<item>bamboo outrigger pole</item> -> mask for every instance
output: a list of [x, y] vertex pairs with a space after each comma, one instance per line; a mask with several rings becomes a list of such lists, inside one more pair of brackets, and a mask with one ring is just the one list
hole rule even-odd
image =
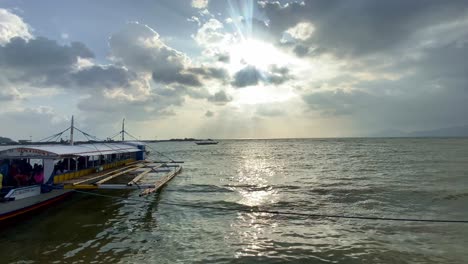
[[72, 115], [71, 123], [70, 132], [70, 145], [74, 146], [72, 145], [74, 145], [74, 140], [73, 135], [74, 137], [74, 116]]
[[122, 122], [122, 132], [121, 130], [122, 137], [122, 141], [125, 141], [125, 117]]

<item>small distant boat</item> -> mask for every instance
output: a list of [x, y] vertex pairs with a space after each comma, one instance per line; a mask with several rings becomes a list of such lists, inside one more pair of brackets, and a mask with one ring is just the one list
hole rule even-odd
[[202, 141], [196, 141], [195, 143], [198, 145], [213, 145], [218, 144], [218, 141], [210, 140], [206, 140]]

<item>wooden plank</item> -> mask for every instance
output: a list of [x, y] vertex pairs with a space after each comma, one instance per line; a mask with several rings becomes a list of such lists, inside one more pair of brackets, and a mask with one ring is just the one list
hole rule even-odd
[[164, 164], [157, 164], [156, 166], [152, 166], [152, 168], [150, 165], [146, 165], [144, 166], [145, 168], [150, 167], [150, 169], [149, 170], [144, 172], [137, 176], [128, 183], [127, 184], [127, 185], [131, 185], [135, 183], [141, 179], [144, 176], [152, 170], [153, 171], [157, 173], [158, 172], [156, 169], [161, 167], [166, 165]]
[[[123, 167], [118, 168], [114, 170], [105, 172], [96, 176], [88, 177], [72, 183], [74, 185], [76, 185], [84, 183], [90, 181], [98, 180], [99, 179], [107, 176], [116, 172], [118, 172], [126, 169], [132, 167], [139, 165], [138, 161], [127, 164]], [[93, 174], [91, 175], [95, 175], [97, 174]]]
[[98, 189], [98, 186], [90, 184], [82, 184], [76, 185], [68, 184], [63, 186], [64, 189], [82, 189], [91, 190]]
[[64, 185], [64, 189], [85, 190], [109, 189], [112, 190], [127, 190], [146, 189], [150, 189], [155, 187], [155, 185], [153, 184], [145, 184], [132, 186], [128, 186], [125, 184], [103, 184], [99, 185], [89, 184], [81, 184], [79, 185]]
[[154, 184], [156, 186], [153, 188], [147, 189], [142, 192], [139, 196], [147, 195], [153, 193], [157, 191], [168, 182], [177, 175], [181, 172], [182, 168], [183, 167], [179, 167], [179, 168], [172, 172], [164, 176], [160, 179]]
[[151, 168], [145, 170], [139, 174], [129, 182], [126, 184], [130, 186], [137, 182], [143, 177], [150, 172], [151, 172]]
[[156, 172], [157, 172], [156, 169], [166, 165], [167, 164], [157, 164], [159, 165], [151, 166], [145, 165], [145, 168], [148, 167], [152, 170]]
[[94, 183], [92, 184], [96, 184], [98, 185], [110, 180], [116, 177], [121, 175], [135, 170], [140, 168], [144, 166], [144, 164], [138, 164], [138, 165], [132, 168], [127, 169], [117, 173], [113, 174], [112, 174], [109, 176]]
[[156, 163], [184, 163], [184, 161], [149, 161], [147, 162]]
[[121, 190], [130, 190], [145, 189], [154, 188], [154, 184], [149, 184], [135, 185], [129, 186], [125, 184], [103, 184], [98, 186], [98, 189], [102, 189]]

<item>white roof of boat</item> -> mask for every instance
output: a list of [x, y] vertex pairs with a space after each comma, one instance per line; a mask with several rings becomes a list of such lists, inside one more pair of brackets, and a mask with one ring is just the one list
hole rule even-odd
[[129, 153], [141, 151], [135, 144], [115, 143], [87, 143], [89, 144], [65, 145], [58, 144], [42, 145], [20, 145], [0, 146], [0, 156], [14, 156], [15, 152], [23, 154], [20, 156], [27, 157], [29, 153], [31, 156], [85, 156], [104, 155], [122, 153]]

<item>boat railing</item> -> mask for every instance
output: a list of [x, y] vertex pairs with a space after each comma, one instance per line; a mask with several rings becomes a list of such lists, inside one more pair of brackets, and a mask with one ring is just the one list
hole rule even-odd
[[102, 167], [102, 170], [106, 170], [117, 167], [122, 166], [135, 161], [135, 159], [126, 159], [124, 160], [116, 161], [114, 162], [101, 165], [98, 165], [94, 167], [79, 170], [75, 171], [67, 172], [60, 174], [55, 175], [54, 178], [54, 184], [56, 184], [73, 179], [82, 177], [96, 172], [96, 168]]

